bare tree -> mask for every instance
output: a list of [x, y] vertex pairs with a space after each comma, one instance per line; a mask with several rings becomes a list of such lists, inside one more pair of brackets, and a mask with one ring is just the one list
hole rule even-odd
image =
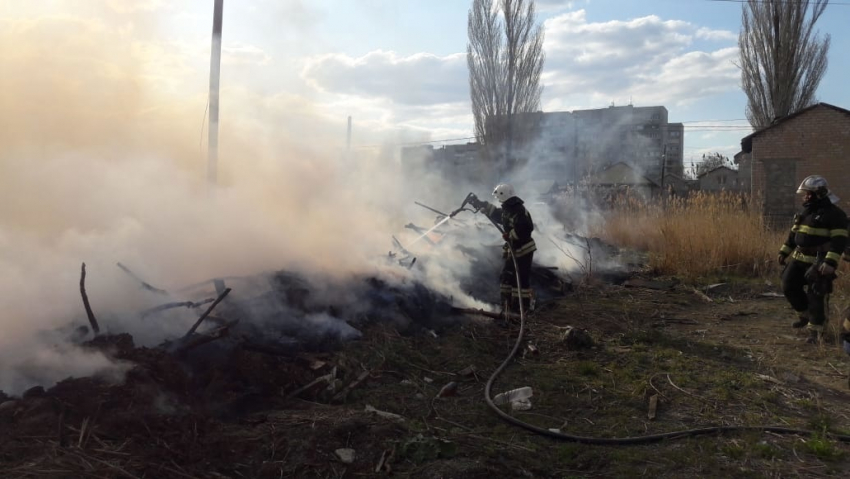
[[691, 177], [695, 179], [701, 175], [709, 172], [719, 167], [724, 166], [731, 169], [735, 169], [733, 162], [727, 157], [716, 151], [715, 153], [703, 154], [700, 162], [692, 165], [691, 170]]
[[828, 0], [747, 0], [742, 7], [742, 29], [739, 36], [739, 59], [742, 72], [742, 87], [748, 99], [746, 114], [751, 125], [757, 129], [769, 126], [774, 119], [785, 116], [814, 103], [816, 90], [827, 68], [827, 54], [830, 44], [830, 37], [828, 33], [822, 40], [813, 27], [828, 5]]
[[534, 0], [473, 0], [468, 19], [468, 36], [467, 57], [472, 107], [475, 123], [475, 133], [479, 141], [491, 149], [503, 145], [505, 160], [511, 159], [513, 144], [514, 116], [519, 113], [538, 111], [542, 90], [540, 79], [545, 57], [542, 49], [544, 36], [542, 26], [536, 24]]

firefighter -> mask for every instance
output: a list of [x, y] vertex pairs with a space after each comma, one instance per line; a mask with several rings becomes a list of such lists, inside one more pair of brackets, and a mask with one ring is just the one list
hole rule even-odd
[[[536, 245], [531, 235], [534, 228], [531, 215], [525, 208], [521, 199], [515, 195], [514, 188], [508, 184], [498, 184], [492, 194], [502, 206], [500, 207], [478, 198], [474, 194], [470, 194], [470, 204], [485, 214], [492, 220], [503, 227], [503, 238], [506, 242], [503, 247], [503, 256], [504, 262], [500, 277], [500, 293], [502, 307], [506, 309], [510, 307], [517, 308], [520, 300], [525, 311], [530, 311], [533, 307], [533, 292], [530, 286], [530, 277], [533, 254], [536, 249]], [[513, 248], [517, 269], [516, 270], [508, 248]], [[519, 275], [519, 285], [517, 285], [517, 271]]]
[[798, 319], [791, 325], [795, 328], [806, 327], [809, 331], [808, 343], [819, 343], [822, 339], [826, 319], [825, 298], [832, 290], [832, 284], [841, 255], [847, 246], [848, 220], [844, 211], [835, 205], [839, 199], [829, 191], [827, 182], [822, 176], [813, 175], [804, 179], [797, 190], [797, 194], [803, 194], [803, 209], [795, 215], [793, 225], [785, 242], [779, 251], [778, 262], [785, 267], [782, 274], [783, 292], [789, 303], [798, 314]]

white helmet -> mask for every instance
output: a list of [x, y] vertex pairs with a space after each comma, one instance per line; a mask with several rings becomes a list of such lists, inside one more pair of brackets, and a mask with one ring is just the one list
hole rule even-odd
[[837, 203], [839, 199], [836, 195], [829, 191], [828, 185], [826, 179], [819, 175], [812, 175], [805, 178], [798, 188], [797, 193], [811, 192], [818, 198], [828, 197], [833, 204]]
[[502, 183], [496, 186], [493, 192], [493, 196], [500, 202], [498, 203], [503, 203], [511, 197], [515, 196], [515, 192], [513, 187], [509, 184]]

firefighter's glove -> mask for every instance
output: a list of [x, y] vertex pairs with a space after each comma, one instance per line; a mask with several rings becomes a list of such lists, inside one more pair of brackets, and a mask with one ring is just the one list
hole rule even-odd
[[786, 264], [787, 255], [780, 253], [779, 252], [777, 259], [778, 264], [781, 266], [785, 266]]
[[807, 268], [804, 274], [804, 278], [810, 285], [814, 285], [819, 282], [821, 276], [819, 272], [819, 267], [817, 264], [813, 264]]
[[836, 268], [825, 262], [819, 267], [819, 271], [821, 275], [829, 277], [833, 275], [835, 271]]

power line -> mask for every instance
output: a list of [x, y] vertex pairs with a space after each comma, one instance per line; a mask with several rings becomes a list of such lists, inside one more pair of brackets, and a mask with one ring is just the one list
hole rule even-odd
[[[683, 131], [690, 132], [702, 132], [709, 131], [720, 132], [727, 131], [731, 132], [740, 131], [755, 131], [750, 125], [683, 125]], [[389, 147], [412, 146], [424, 145], [436, 143], [471, 140], [477, 139], [477, 137], [464, 137], [462, 138], [453, 138], [432, 140], [415, 142], [359, 145], [354, 146], [354, 148], [374, 148]], [[658, 128], [650, 128], [637, 131], [648, 132], [655, 130], [669, 129], [672, 125], [658, 125]], [[714, 121], [740, 121], [738, 120], [711, 120]], [[696, 120], [692, 123], [700, 122], [702, 120]], [[682, 123], [690, 123], [688, 122], [679, 122]]]
[[698, 120], [682, 121], [677, 123], [687, 123], [708, 122], [723, 122], [744, 121], [748, 121], [748, 120], [744, 118], [745, 119], [718, 119]]
[[473, 139], [477, 139], [477, 137], [466, 137], [462, 138], [443, 139], [426, 141], [404, 143], [388, 144], [359, 145], [355, 146], [357, 148], [375, 148], [391, 146], [410, 146], [423, 145], [433, 143], [437, 143], [455, 141], [460, 141]]
[[[749, 120], [743, 118], [739, 119], [723, 119], [691, 120], [655, 125], [655, 128], [646, 128], [635, 131], [648, 132], [655, 130], [678, 129], [675, 124], [682, 124], [682, 129], [688, 132], [711, 131], [756, 131], [749, 125], [733, 125], [713, 124], [717, 123], [743, 121]], [[359, 148], [372, 148], [389, 147], [412, 146], [458, 141], [474, 140], [478, 138], [473, 136], [472, 137], [452, 138], [422, 141], [399, 143], [375, 144], [357, 145], [352, 147]], [[687, 125], [690, 123], [701, 123], [704, 122], [711, 122], [711, 123], [696, 125]], [[745, 1], [743, 0], [705, 0], [708, 1]], [[646, 125], [644, 122], [637, 125]]]
[[[750, 0], [704, 0], [710, 2], [735, 3], [750, 3]], [[803, 3], [802, 1], [788, 0], [775, 0], [779, 3], [795, 4], [799, 4]], [[842, 2], [829, 2], [828, 6], [829, 5], [846, 6], [850, 6], [850, 3]], [[766, 0], [752, 0], [755, 3], [773, 3], [773, 2]]]

